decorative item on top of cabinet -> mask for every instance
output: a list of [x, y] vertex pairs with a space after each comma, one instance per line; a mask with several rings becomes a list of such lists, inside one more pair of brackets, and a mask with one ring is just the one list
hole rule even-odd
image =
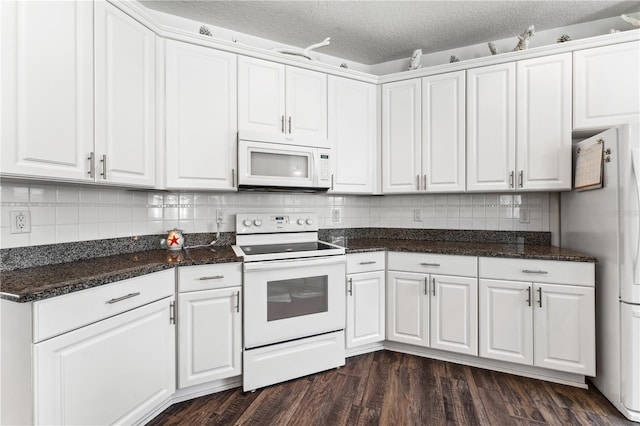
[[[535, 33], [535, 29], [534, 25], [529, 26], [522, 34], [518, 36], [518, 42], [512, 51], [519, 51], [528, 49], [530, 39]], [[488, 47], [492, 55], [496, 55], [502, 53], [497, 50], [493, 42], [489, 42]]]
[[411, 56], [409, 65], [408, 70], [415, 70], [421, 68], [422, 68], [422, 62], [421, 64], [422, 54], [422, 49], [416, 49]]
[[241, 139], [267, 142], [295, 144], [322, 147], [329, 147], [327, 132], [327, 74], [245, 56], [238, 56], [238, 127]]
[[590, 376], [595, 375], [595, 269], [593, 263], [516, 259], [479, 258], [480, 294], [479, 300], [480, 336], [480, 356], [495, 359]]
[[571, 56], [567, 53], [467, 70], [467, 191], [491, 191], [566, 190], [571, 188]]
[[573, 74], [573, 130], [579, 130], [600, 129], [626, 123], [635, 123], [640, 122], [640, 80], [640, 41], [629, 42], [576, 51], [573, 54], [574, 65]]
[[236, 72], [236, 55], [208, 48], [172, 40], [165, 40], [166, 92], [165, 96], [166, 114], [166, 188], [182, 189], [236, 190], [237, 121]]
[[332, 167], [333, 173], [330, 191], [338, 193], [370, 194], [377, 190], [376, 185], [378, 173], [377, 150], [377, 108], [376, 86], [372, 84], [335, 76], [328, 76], [329, 132], [332, 147]]
[[330, 44], [330, 37], [328, 37], [321, 42], [313, 44], [304, 49], [279, 48], [273, 50], [279, 53], [290, 55], [298, 56], [306, 59], [311, 61], [315, 61], [317, 60], [310, 55], [311, 51], [316, 49], [322, 47], [326, 46]]
[[381, 347], [374, 344], [385, 341], [385, 252], [368, 252], [368, 253], [347, 254], [347, 277], [346, 301], [347, 321], [345, 329], [346, 349], [353, 355], [375, 350]]

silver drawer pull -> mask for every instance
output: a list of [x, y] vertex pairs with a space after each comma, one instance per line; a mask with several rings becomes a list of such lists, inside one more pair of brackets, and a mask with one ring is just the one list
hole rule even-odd
[[204, 276], [197, 279], [201, 280], [206, 280], [223, 279], [224, 277], [224, 275], [218, 275], [214, 276]]
[[422, 266], [429, 266], [438, 267], [441, 265], [438, 263], [427, 263], [423, 262], [419, 264]]
[[366, 265], [378, 263], [375, 261], [362, 261], [364, 262], [359, 262], [360, 265]]
[[140, 292], [134, 292], [136, 293], [131, 293], [127, 295], [117, 298], [112, 299], [107, 301], [106, 303], [108, 304], [112, 304], [131, 298], [140, 295]]
[[548, 274], [548, 272], [547, 271], [539, 270], [525, 270], [527, 269], [521, 271], [524, 273], [535, 274]]

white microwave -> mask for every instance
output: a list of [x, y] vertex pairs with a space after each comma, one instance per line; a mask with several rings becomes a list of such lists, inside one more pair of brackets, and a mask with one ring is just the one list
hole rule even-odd
[[238, 189], [267, 189], [325, 191], [331, 188], [332, 178], [330, 168], [331, 149], [323, 148], [242, 140], [238, 141]]

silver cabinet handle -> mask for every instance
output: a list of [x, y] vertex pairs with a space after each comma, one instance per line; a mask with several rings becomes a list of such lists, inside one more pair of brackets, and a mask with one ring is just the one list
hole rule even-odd
[[232, 169], [232, 188], [236, 187], [235, 186], [235, 169]]
[[424, 294], [427, 295], [428, 293], [428, 279], [426, 276], [424, 279]]
[[136, 293], [131, 293], [124, 296], [106, 301], [107, 304], [113, 304], [127, 299], [132, 298], [141, 294], [140, 292], [134, 292]]
[[432, 290], [433, 296], [436, 296], [436, 287], [435, 278], [432, 278]]
[[292, 120], [291, 116], [289, 116], [288, 121], [288, 131], [290, 135], [292, 132]]
[[204, 276], [197, 279], [199, 280], [206, 280], [223, 279], [224, 277], [224, 275], [217, 275], [213, 276]]
[[281, 132], [284, 133], [285, 133], [285, 117], [283, 114], [281, 117]]
[[348, 292], [351, 297], [353, 294], [353, 280], [354, 279], [350, 278], [348, 280], [349, 287], [348, 285]]
[[360, 265], [364, 265], [375, 264], [378, 262], [374, 261], [362, 261], [364, 262], [359, 262]]
[[236, 293], [237, 301], [236, 308], [236, 312], [240, 313], [240, 291], [237, 291]]
[[426, 191], [427, 189], [427, 176], [425, 173], [423, 176], [423, 190]]
[[107, 155], [105, 154], [103, 154], [101, 159], [102, 167], [103, 170], [101, 174], [101, 175], [104, 181], [105, 180], [107, 179]]
[[531, 305], [531, 295], [532, 297], [531, 291], [531, 287], [530, 285], [527, 289], [527, 293], [528, 295], [527, 299], [527, 303], [530, 308]]
[[511, 171], [509, 177], [509, 187], [512, 188], [514, 187], [514, 171]]
[[539, 270], [530, 270], [526, 269], [521, 271], [524, 273], [533, 274], [548, 274], [548, 272], [547, 271]]
[[170, 319], [170, 324], [175, 324], [175, 302], [171, 302], [170, 305], [170, 316], [169, 321]]
[[417, 190], [420, 191], [420, 175], [418, 175], [417, 174], [416, 179]]
[[540, 309], [542, 306], [542, 288], [540, 287], [538, 287], [537, 292], [539, 297], [538, 302]]
[[334, 188], [334, 176], [335, 175], [331, 174], [331, 190], [335, 189]]
[[438, 267], [441, 265], [438, 263], [427, 263], [423, 262], [419, 264], [422, 266], [429, 266]]
[[522, 169], [519, 173], [519, 187], [522, 188], [523, 186], [523, 171]]
[[91, 178], [95, 178], [95, 153], [93, 152], [92, 151], [87, 159], [88, 160], [89, 160], [90, 169], [89, 169], [88, 173]]

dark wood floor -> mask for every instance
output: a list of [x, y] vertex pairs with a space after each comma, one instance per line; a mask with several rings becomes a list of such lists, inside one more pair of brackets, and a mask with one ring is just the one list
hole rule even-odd
[[348, 359], [345, 367], [276, 385], [244, 395], [239, 388], [173, 405], [152, 421], [149, 425], [361, 425], [568, 425], [638, 425], [628, 421], [595, 389], [582, 389], [429, 359], [387, 351], [381, 351]]

